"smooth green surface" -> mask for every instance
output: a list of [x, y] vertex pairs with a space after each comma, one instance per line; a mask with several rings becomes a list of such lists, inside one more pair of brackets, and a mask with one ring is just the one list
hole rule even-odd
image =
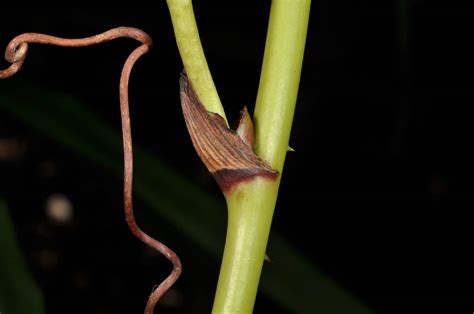
[[212, 78], [202, 47], [193, 11], [192, 1], [188, 0], [167, 0], [168, 6], [172, 20], [176, 40], [181, 57], [187, 74], [193, 86], [193, 88], [201, 101], [208, 111], [217, 113], [227, 121], [226, 116]]
[[[10, 114], [74, 153], [107, 169], [122, 182], [123, 168], [122, 146], [119, 128], [113, 129], [99, 119], [88, 107], [69, 96], [56, 92], [26, 86], [17, 82], [13, 86], [11, 81], [2, 81], [0, 85], [0, 114]], [[224, 203], [212, 197], [165, 165], [156, 157], [135, 145], [134, 150], [135, 169], [134, 184], [135, 195], [195, 244], [200, 249], [217, 259], [221, 259], [226, 221]], [[332, 280], [321, 282], [323, 274], [305, 258], [297, 253], [288, 242], [273, 233], [272, 237], [279, 240], [270, 243], [269, 254], [272, 258], [273, 262], [266, 265], [267, 274], [262, 277], [262, 293], [284, 305], [293, 313], [312, 313], [313, 309], [325, 313], [372, 313], [358, 301], [353, 299]], [[292, 282], [287, 270], [292, 269], [299, 274], [306, 274], [303, 279], [295, 277]], [[316, 302], [314, 295], [321, 295], [321, 291], [325, 291], [323, 303]], [[345, 305], [350, 310], [343, 312], [326, 310], [340, 308]], [[300, 287], [304, 287], [304, 293], [295, 293]], [[116, 215], [123, 215], [122, 210], [118, 210]], [[135, 210], [146, 210], [146, 208], [138, 208]]]
[[34, 282], [29, 272], [15, 236], [13, 224], [4, 201], [0, 199], [0, 313], [11, 314], [29, 314], [33, 313], [41, 314], [45, 312], [41, 293]]
[[[274, 0], [271, 7], [264, 58], [254, 117], [255, 127], [255, 152], [281, 174], [287, 150], [297, 96], [304, 51], [311, 0]], [[229, 214], [228, 227], [224, 255], [213, 309], [213, 313], [252, 313], [258, 288], [275, 206], [281, 175], [274, 181], [259, 179], [243, 183], [234, 191], [226, 196]], [[298, 279], [304, 281], [305, 276]], [[286, 271], [293, 272], [292, 268]], [[296, 291], [302, 289], [297, 287]]]
[[[258, 179], [247, 184], [242, 184], [226, 197], [228, 208], [228, 226], [224, 254], [212, 313], [252, 313], [259, 284], [260, 277], [264, 260], [266, 247], [271, 225], [273, 211], [279, 186], [274, 182], [263, 179]], [[273, 258], [279, 258], [273, 256], [272, 252], [268, 253]], [[264, 193], [256, 193], [260, 190]], [[269, 193], [271, 188], [273, 193]]]
[[281, 173], [289, 144], [289, 140], [297, 97], [304, 52], [311, 0], [274, 0], [272, 4], [262, 69], [254, 114], [255, 132], [255, 152], [263, 159], [270, 163], [272, 167]]

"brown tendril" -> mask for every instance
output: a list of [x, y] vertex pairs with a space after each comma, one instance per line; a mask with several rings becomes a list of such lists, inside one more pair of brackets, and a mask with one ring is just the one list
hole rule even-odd
[[68, 39], [35, 33], [25, 33], [18, 36], [11, 40], [6, 49], [5, 58], [8, 62], [12, 63], [9, 68], [0, 71], [0, 78], [7, 78], [13, 75], [19, 71], [26, 57], [29, 43], [47, 44], [68, 47], [80, 47], [98, 44], [116, 39], [125, 37], [135, 39], [143, 44], [135, 49], [126, 60], [121, 73], [119, 91], [123, 141], [124, 161], [124, 207], [126, 222], [133, 235], [165, 256], [173, 265], [173, 269], [171, 273], [157, 288], [153, 290], [148, 300], [144, 313], [149, 314], [153, 313], [155, 305], [160, 298], [176, 281], [180, 275], [182, 267], [179, 257], [169, 248], [157, 240], [151, 237], [141, 230], [136, 223], [133, 212], [132, 197], [133, 159], [132, 140], [130, 122], [128, 89], [130, 74], [134, 64], [141, 56], [148, 52], [152, 45], [152, 41], [148, 34], [138, 29], [130, 27], [118, 27], [97, 35], [85, 38], [77, 39]]

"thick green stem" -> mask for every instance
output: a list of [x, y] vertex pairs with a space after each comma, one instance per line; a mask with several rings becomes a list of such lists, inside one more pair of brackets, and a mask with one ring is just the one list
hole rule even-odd
[[[256, 296], [268, 238], [278, 189], [278, 183], [262, 179], [258, 179], [246, 184], [242, 184], [226, 197], [228, 208], [228, 224], [225, 249], [212, 313], [251, 313], [254, 305]], [[257, 191], [263, 192], [261, 195]]]
[[269, 162], [272, 167], [281, 172], [287, 151], [297, 96], [304, 52], [311, 0], [274, 0], [272, 4], [268, 31], [262, 70], [254, 115], [255, 131], [255, 148], [257, 155]]
[[212, 78], [202, 47], [195, 19], [191, 0], [167, 0], [168, 7], [170, 12], [178, 48], [188, 77], [192, 84], [194, 90], [202, 103], [208, 111], [217, 113], [226, 120], [226, 116]]
[[[298, 89], [303, 57], [311, 0], [274, 0], [272, 4], [264, 58], [254, 117], [255, 127], [256, 153], [281, 174], [287, 150]], [[252, 313], [263, 263], [280, 181], [280, 176], [276, 182], [260, 178], [240, 185], [226, 196], [229, 214], [228, 227], [223, 260], [212, 313]]]

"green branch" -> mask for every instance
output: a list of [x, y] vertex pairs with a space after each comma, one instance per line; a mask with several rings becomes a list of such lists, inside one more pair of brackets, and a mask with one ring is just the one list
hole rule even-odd
[[208, 111], [217, 113], [227, 121], [225, 113], [213, 81], [202, 47], [195, 19], [191, 0], [167, 0], [167, 2], [171, 16], [177, 44], [187, 75], [191, 82], [194, 90], [205, 107]]
[[255, 148], [257, 155], [268, 162], [272, 167], [280, 172], [283, 170], [283, 166], [288, 146], [297, 96], [302, 65], [311, 0], [274, 0], [272, 4], [260, 82], [254, 115], [255, 131]]

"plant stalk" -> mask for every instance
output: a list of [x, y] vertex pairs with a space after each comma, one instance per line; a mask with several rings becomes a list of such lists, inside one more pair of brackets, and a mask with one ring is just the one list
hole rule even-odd
[[242, 184], [226, 195], [229, 217], [224, 255], [212, 313], [252, 313], [258, 287], [274, 210], [276, 203], [281, 175], [288, 146], [301, 72], [310, 8], [310, 0], [273, 0], [271, 8], [270, 17], [261, 76], [254, 115], [255, 131], [255, 152], [281, 174], [275, 181], [259, 178]]
[[177, 44], [185, 69], [186, 73], [192, 84], [194, 90], [202, 103], [208, 111], [216, 113], [223, 117], [227, 123], [226, 116], [218, 94], [203, 51], [195, 18], [191, 0], [167, 0]]

